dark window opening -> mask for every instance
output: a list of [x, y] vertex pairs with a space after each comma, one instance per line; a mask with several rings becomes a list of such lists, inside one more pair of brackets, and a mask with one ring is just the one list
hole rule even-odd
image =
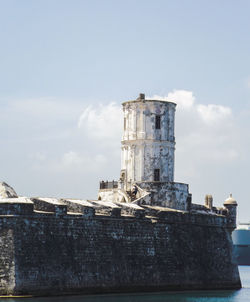
[[161, 116], [160, 115], [156, 115], [155, 120], [155, 129], [161, 129]]
[[154, 169], [154, 181], [160, 181], [160, 169]]

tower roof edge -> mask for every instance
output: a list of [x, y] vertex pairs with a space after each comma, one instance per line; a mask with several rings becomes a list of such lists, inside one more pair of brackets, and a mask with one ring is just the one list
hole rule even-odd
[[176, 106], [177, 104], [175, 102], [163, 100], [151, 99], [137, 99], [135, 100], [130, 100], [122, 102], [122, 105], [124, 105], [128, 103], [139, 103], [154, 102], [158, 102], [168, 104], [166, 103], [172, 104]]

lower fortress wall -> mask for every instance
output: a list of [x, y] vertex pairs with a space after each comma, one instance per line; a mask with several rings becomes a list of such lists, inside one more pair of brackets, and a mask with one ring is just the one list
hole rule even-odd
[[171, 213], [172, 219], [156, 219], [151, 217], [137, 218], [130, 216], [113, 217], [102, 215], [96, 215], [89, 218], [82, 215], [69, 215], [41, 214], [33, 212], [33, 215], [7, 216], [1, 215], [0, 220], [0, 250], [1, 256], [0, 271], [1, 277], [0, 294], [60, 295], [64, 294], [144, 291], [198, 289], [216, 289], [241, 288], [238, 270], [232, 255], [232, 243], [230, 230], [215, 222], [223, 223], [223, 218], [203, 215], [200, 221], [206, 221], [205, 216], [209, 219], [214, 219], [215, 225], [198, 224], [199, 215]]

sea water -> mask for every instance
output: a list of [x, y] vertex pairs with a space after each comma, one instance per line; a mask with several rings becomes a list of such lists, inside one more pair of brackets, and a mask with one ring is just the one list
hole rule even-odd
[[0, 301], [15, 302], [29, 302], [33, 301], [38, 302], [250, 302], [250, 266], [239, 266], [240, 273], [242, 285], [242, 289], [238, 290], [229, 290], [225, 291], [220, 290], [212, 291], [192, 291], [178, 292], [150, 293], [124, 294], [116, 295], [118, 294], [103, 295], [73, 296], [59, 297], [37, 298], [30, 298], [14, 299], [10, 298], [6, 299], [0, 299]]

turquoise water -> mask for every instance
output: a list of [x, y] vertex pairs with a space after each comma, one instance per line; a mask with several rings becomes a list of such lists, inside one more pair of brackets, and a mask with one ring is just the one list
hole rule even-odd
[[142, 294], [111, 295], [80, 296], [55, 297], [51, 298], [47, 298], [11, 299], [0, 299], [0, 301], [15, 302], [30, 302], [34, 300], [37, 302], [105, 302], [250, 302], [250, 266], [240, 266], [239, 269], [243, 288], [241, 290], [233, 291], [203, 291], [181, 292], [162, 293]]

